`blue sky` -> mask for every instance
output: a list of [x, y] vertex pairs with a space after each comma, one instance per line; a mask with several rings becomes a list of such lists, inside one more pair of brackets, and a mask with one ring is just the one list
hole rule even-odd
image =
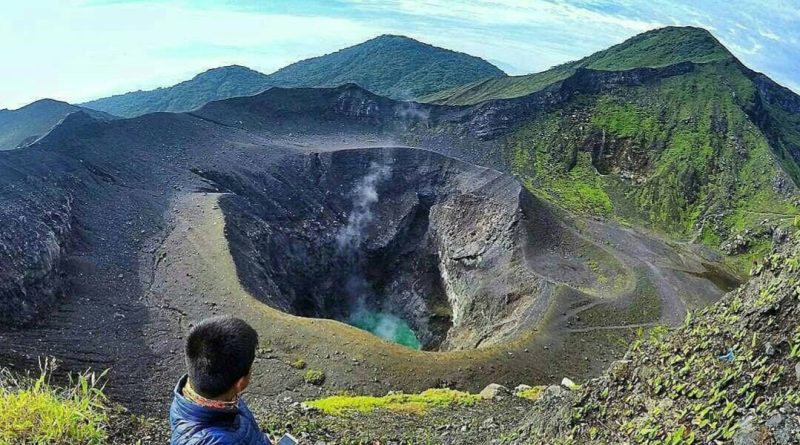
[[385, 33], [403, 34], [425, 42], [483, 57], [511, 74], [530, 73], [582, 57], [644, 31], [667, 25], [692, 25], [706, 27], [749, 67], [764, 72], [780, 83], [800, 92], [800, 0], [483, 0], [461, 1], [429, 0], [214, 0], [29, 0], [0, 3], [0, 108], [15, 108], [46, 96], [75, 103], [116, 93], [172, 85], [206, 69], [229, 64], [240, 64], [268, 73], [297, 60], [333, 51]]

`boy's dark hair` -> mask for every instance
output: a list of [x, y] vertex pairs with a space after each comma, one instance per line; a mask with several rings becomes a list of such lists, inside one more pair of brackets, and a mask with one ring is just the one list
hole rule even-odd
[[190, 330], [186, 343], [185, 351], [189, 377], [193, 389], [203, 397], [213, 398], [228, 392], [238, 380], [249, 373], [253, 363], [258, 343], [258, 336], [255, 330], [243, 320], [229, 316], [221, 316], [204, 320]]

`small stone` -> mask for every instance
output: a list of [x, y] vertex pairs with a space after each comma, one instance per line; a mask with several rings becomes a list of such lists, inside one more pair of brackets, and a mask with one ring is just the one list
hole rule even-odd
[[800, 362], [798, 362], [795, 367], [796, 380], [797, 379], [799, 383], [800, 381]]
[[511, 394], [507, 388], [503, 386], [498, 384], [493, 383], [486, 386], [479, 394], [480, 397], [484, 399], [497, 399], [501, 398], [505, 395]]
[[468, 430], [468, 426], [469, 425], [465, 424], [461, 427], [460, 431], [463, 432], [467, 432]]
[[783, 416], [779, 414], [776, 414], [768, 419], [766, 423], [765, 423], [768, 428], [774, 429], [778, 428], [783, 422]]
[[561, 382], [561, 385], [571, 390], [575, 390], [579, 388], [580, 387], [576, 384], [570, 379], [566, 377], [564, 377]]
[[771, 343], [767, 342], [765, 345], [765, 354], [768, 356], [774, 356], [775, 354], [775, 349]]
[[738, 424], [737, 430], [732, 439], [734, 445], [757, 445], [758, 435], [754, 423], [754, 417], [749, 416]]
[[532, 387], [528, 385], [523, 384], [519, 384], [521, 385], [516, 386], [514, 390], [514, 394], [517, 395], [522, 392], [525, 391], [532, 389]]
[[626, 360], [618, 360], [611, 363], [608, 368], [608, 374], [616, 381], [622, 381], [626, 380], [630, 372], [630, 360]]

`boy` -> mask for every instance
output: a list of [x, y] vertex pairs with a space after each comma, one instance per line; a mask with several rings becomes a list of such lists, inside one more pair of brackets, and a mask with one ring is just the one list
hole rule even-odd
[[191, 330], [186, 341], [185, 350], [188, 373], [180, 379], [174, 391], [174, 398], [170, 411], [170, 421], [172, 432], [171, 445], [271, 445], [270, 441], [260, 430], [253, 415], [240, 395], [249, 384], [258, 341], [258, 336], [254, 329], [241, 319], [226, 316], [204, 320]]

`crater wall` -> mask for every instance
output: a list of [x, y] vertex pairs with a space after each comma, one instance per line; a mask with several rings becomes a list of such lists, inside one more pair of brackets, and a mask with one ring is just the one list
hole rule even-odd
[[[513, 178], [497, 171], [461, 162], [429, 151], [401, 147], [316, 153], [288, 159], [268, 170], [225, 173], [210, 171], [200, 173], [228, 195], [220, 204], [226, 216], [227, 234], [241, 280], [253, 294], [270, 306], [295, 315], [345, 320], [362, 307], [396, 314], [412, 326], [426, 349], [461, 349], [496, 343], [523, 325], [531, 326], [541, 318], [557, 278], [544, 276], [536, 270], [558, 270], [560, 265], [583, 274], [582, 286], [592, 286], [593, 275], [582, 261], [549, 254], [579, 244], [547, 206], [523, 189]], [[531, 260], [531, 250], [542, 254], [543, 265]]]

